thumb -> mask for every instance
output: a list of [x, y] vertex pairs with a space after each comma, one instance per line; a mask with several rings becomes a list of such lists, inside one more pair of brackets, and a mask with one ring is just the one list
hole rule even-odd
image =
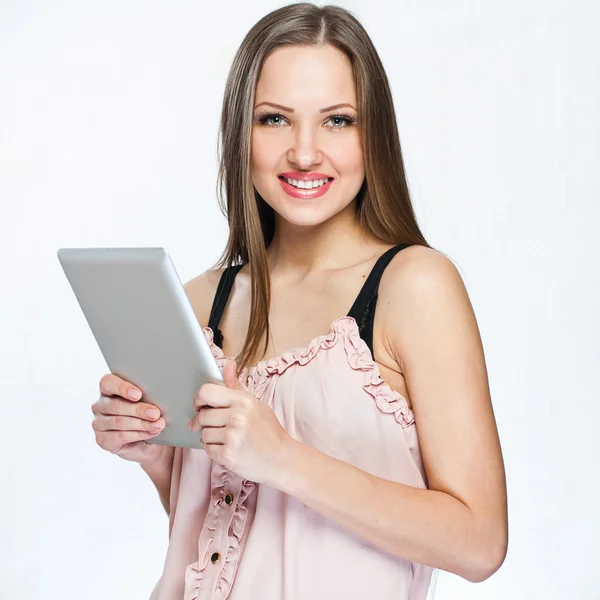
[[225, 384], [228, 388], [233, 389], [243, 389], [241, 385], [237, 376], [237, 366], [235, 360], [228, 360], [223, 369], [222, 373]]

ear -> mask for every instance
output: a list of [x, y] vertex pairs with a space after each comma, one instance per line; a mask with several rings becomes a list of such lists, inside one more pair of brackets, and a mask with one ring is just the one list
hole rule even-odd
[[237, 366], [235, 360], [228, 360], [223, 369], [222, 373], [224, 381], [227, 387], [231, 389], [243, 389], [242, 385], [241, 385], [237, 376]]

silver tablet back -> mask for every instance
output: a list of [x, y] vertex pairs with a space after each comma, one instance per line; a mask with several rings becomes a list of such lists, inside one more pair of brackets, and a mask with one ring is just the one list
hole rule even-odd
[[147, 443], [193, 448], [199, 448], [200, 433], [189, 432], [186, 424], [197, 414], [193, 407], [193, 401], [201, 385], [208, 382], [223, 383], [222, 376], [181, 282], [167, 252], [162, 248], [60, 248], [56, 254], [111, 372], [136, 385], [143, 391], [143, 400], [159, 407], [166, 422], [165, 429]]

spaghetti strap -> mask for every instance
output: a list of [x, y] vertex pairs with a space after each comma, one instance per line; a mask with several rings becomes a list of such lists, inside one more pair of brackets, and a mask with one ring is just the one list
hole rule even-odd
[[227, 303], [235, 278], [237, 274], [245, 264], [240, 264], [227, 267], [222, 274], [216, 291], [212, 306], [208, 324], [214, 335], [214, 343], [222, 349], [223, 336], [218, 326]]
[[379, 283], [385, 269], [394, 256], [400, 251], [413, 244], [399, 244], [385, 252], [376, 262], [350, 310], [347, 316], [354, 318], [358, 324], [359, 332], [373, 355], [373, 327], [375, 310], [378, 294]]

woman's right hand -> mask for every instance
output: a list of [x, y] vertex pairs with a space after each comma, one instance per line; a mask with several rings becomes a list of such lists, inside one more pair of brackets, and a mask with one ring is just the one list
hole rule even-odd
[[[93, 417], [92, 426], [96, 435], [96, 442], [102, 448], [127, 460], [145, 464], [152, 464], [169, 454], [172, 448], [157, 444], [147, 444], [145, 440], [155, 437], [164, 429], [165, 422], [156, 406], [140, 401], [142, 393], [138, 387], [110, 373], [103, 376], [100, 381], [100, 397], [92, 406]], [[129, 395], [138, 392], [138, 399]]]

